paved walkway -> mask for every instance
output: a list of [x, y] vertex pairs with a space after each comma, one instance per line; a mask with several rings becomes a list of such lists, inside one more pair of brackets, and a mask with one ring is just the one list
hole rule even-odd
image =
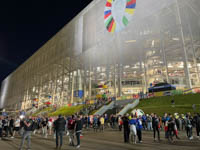
[[[152, 133], [153, 132], [143, 132], [143, 143], [139, 144], [127, 144], [123, 143], [123, 137], [122, 132], [114, 131], [107, 131], [103, 133], [95, 133], [91, 131], [85, 133], [83, 138], [82, 138], [80, 150], [156, 150], [200, 150], [200, 140], [195, 139], [191, 141], [187, 140], [185, 136], [185, 133], [181, 133], [181, 140], [179, 140], [172, 144], [170, 144], [167, 140], [163, 139], [160, 143], [158, 142], [153, 142]], [[54, 150], [55, 148], [55, 142], [54, 140], [51, 136], [47, 139], [43, 138], [39, 135], [35, 135], [33, 136], [32, 137], [32, 150]], [[0, 149], [3, 150], [15, 150], [19, 149], [20, 140], [22, 140], [18, 137], [14, 139], [5, 139], [2, 141], [0, 141]], [[66, 136], [65, 135], [64, 141], [63, 150], [72, 150], [76, 149], [76, 148], [68, 146], [68, 140]], [[163, 132], [161, 136], [162, 138], [163, 136]]]

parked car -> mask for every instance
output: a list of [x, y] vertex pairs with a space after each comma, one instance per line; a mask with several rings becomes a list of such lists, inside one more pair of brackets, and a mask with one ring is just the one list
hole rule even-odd
[[157, 92], [168, 91], [172, 90], [176, 90], [176, 87], [173, 85], [166, 83], [160, 83], [156, 84], [152, 87], [148, 88], [149, 93]]

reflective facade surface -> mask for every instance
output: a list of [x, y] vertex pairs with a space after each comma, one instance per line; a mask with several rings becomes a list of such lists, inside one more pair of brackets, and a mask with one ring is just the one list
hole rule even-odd
[[[141, 92], [146, 93], [151, 84], [162, 82], [167, 82], [171, 84], [176, 85], [177, 89], [200, 87], [200, 0], [136, 0], [136, 9], [132, 19], [122, 31], [111, 33], [106, 28], [104, 20], [104, 11], [107, 0], [94, 0], [76, 17], [60, 31], [14, 72], [3, 81], [1, 88], [1, 98], [0, 107], [5, 107], [15, 109], [26, 109], [32, 107], [33, 99], [38, 99], [40, 107], [44, 102], [49, 101], [53, 104], [61, 105], [93, 99], [98, 95], [106, 93], [108, 97], [115, 96], [130, 95]], [[76, 96], [78, 91], [82, 91], [83, 96]]]

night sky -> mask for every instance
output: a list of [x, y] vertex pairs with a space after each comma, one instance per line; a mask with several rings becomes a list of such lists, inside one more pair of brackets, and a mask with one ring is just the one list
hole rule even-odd
[[5, 0], [5, 2], [0, 2], [0, 84], [3, 79], [17, 68], [21, 64], [26, 60], [45, 43], [54, 35], [65, 25], [72, 19], [84, 8], [93, 0], [30, 0], [25, 0], [27, 1], [19, 0]]

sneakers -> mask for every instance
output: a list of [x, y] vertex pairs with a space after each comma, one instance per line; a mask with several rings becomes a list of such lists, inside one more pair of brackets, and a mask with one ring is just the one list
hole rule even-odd
[[9, 137], [13, 139], [15, 137], [11, 136], [13, 137]]
[[80, 145], [79, 145], [75, 147], [78, 148], [76, 149], [80, 148]]
[[188, 139], [191, 140], [193, 139], [193, 136], [192, 136]]

